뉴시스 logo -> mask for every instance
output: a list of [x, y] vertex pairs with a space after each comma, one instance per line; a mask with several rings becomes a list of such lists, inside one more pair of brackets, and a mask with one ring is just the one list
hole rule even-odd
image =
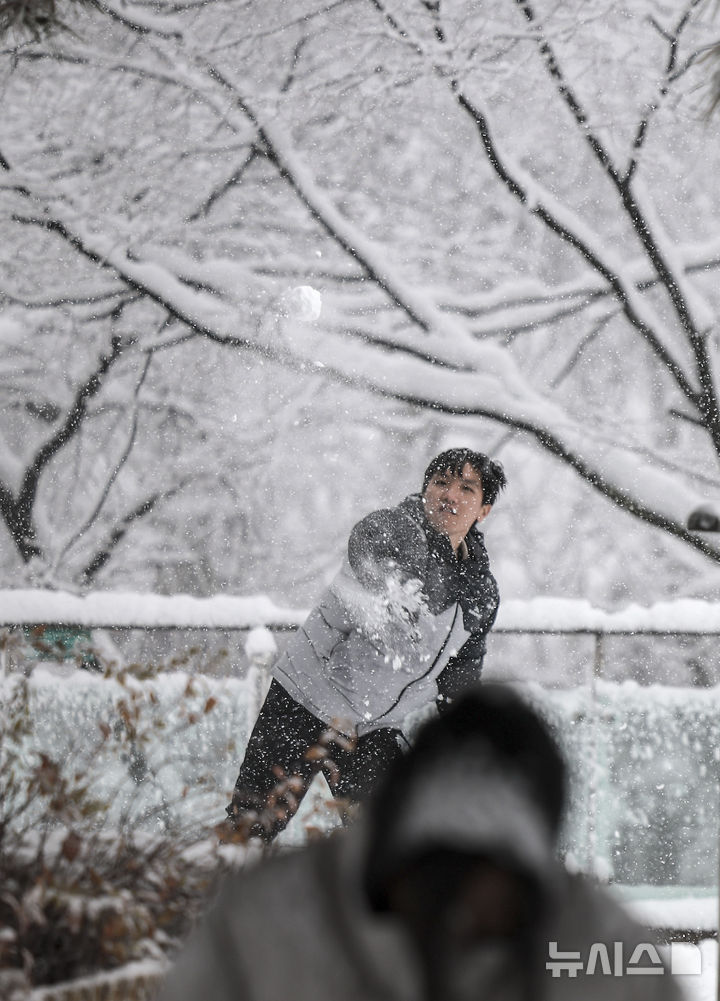
[[699, 946], [691, 943], [670, 943], [670, 947], [659, 947], [651, 943], [639, 943], [632, 948], [626, 961], [626, 944], [622, 942], [607, 943], [592, 943], [584, 956], [578, 951], [559, 951], [558, 942], [548, 942], [548, 960], [545, 965], [553, 977], [559, 977], [564, 974], [572, 978], [581, 973], [588, 975], [622, 976], [627, 975], [702, 975], [702, 954]]

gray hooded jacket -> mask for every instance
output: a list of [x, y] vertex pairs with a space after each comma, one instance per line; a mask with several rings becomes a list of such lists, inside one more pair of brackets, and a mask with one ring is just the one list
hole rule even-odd
[[348, 734], [361, 734], [382, 726], [402, 729], [408, 715], [426, 707], [440, 695], [451, 698], [480, 676], [485, 649], [485, 638], [496, 617], [499, 602], [498, 589], [490, 570], [482, 534], [474, 528], [468, 534], [458, 560], [447, 537], [434, 530], [425, 517], [421, 496], [411, 495], [395, 508], [375, 511], [353, 528], [343, 566], [274, 666], [274, 676], [293, 698], [320, 719]]
[[[361, 824], [306, 849], [283, 854], [226, 880], [217, 903], [170, 975], [159, 1001], [319, 1001], [419, 1001], [425, 997], [420, 960], [402, 926], [394, 916], [375, 912], [370, 906], [362, 878], [365, 851], [364, 828]], [[535, 938], [540, 950], [530, 967], [530, 957], [489, 946], [451, 970], [442, 1001], [530, 1001], [682, 1001], [676, 980], [665, 969], [655, 966], [654, 975], [628, 976], [649, 937], [607, 894], [580, 878], [568, 876], [555, 862], [555, 871], [541, 873], [554, 883], [554, 902], [551, 914]], [[561, 954], [556, 976], [553, 957]]]

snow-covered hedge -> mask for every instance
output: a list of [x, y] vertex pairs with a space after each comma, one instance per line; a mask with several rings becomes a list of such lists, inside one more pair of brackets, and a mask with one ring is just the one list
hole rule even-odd
[[580, 867], [624, 884], [651, 884], [711, 887], [715, 884], [718, 846], [720, 767], [720, 688], [690, 688], [601, 682], [561, 692], [529, 686], [528, 693], [546, 713], [564, 747], [572, 772], [572, 804], [566, 834], [567, 850]]
[[[246, 705], [252, 680], [224, 686], [175, 673], [158, 683], [121, 674], [106, 677], [65, 666], [65, 676], [39, 666], [29, 678], [15, 672], [0, 678], [0, 997], [23, 996], [31, 986], [52, 984], [139, 962], [162, 963], [166, 951], [183, 938], [226, 861], [213, 828], [220, 820], [225, 792], [214, 763], [221, 761], [229, 775], [239, 752], [233, 728]], [[220, 701], [231, 711], [224, 718], [234, 724], [224, 730], [220, 718], [209, 722]], [[247, 727], [241, 722], [240, 747]]]
[[[573, 775], [571, 812], [566, 839], [569, 854], [582, 868], [597, 868], [624, 883], [709, 884], [714, 877], [718, 823], [718, 789], [720, 746], [720, 689], [678, 688], [602, 683], [568, 690], [545, 690], [535, 685], [524, 688], [552, 723], [570, 761]], [[123, 683], [81, 670], [60, 678], [38, 666], [29, 681], [33, 723], [32, 750], [68, 762], [92, 762], [96, 795], [110, 799], [106, 822], [115, 825], [162, 825], [191, 832], [221, 819], [237, 773], [237, 767], [261, 696], [259, 673], [252, 670], [245, 679], [216, 678], [179, 672], [161, 673], [147, 680], [125, 679]], [[103, 738], [109, 731], [115, 737], [111, 743]]]

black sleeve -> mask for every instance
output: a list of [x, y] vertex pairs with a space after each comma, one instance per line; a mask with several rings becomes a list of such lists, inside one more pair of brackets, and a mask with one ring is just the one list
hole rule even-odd
[[367, 516], [352, 529], [348, 544], [348, 558], [354, 573], [365, 586], [374, 589], [382, 587], [389, 573], [399, 571], [404, 578], [422, 578], [426, 561], [427, 545], [423, 532], [410, 518], [393, 509], [382, 509]]
[[496, 580], [487, 567], [476, 566], [469, 568], [463, 574], [459, 599], [463, 614], [463, 623], [465, 628], [469, 633], [486, 635], [492, 627], [496, 618], [500, 602], [499, 590]]
[[438, 692], [437, 705], [439, 712], [443, 712], [462, 692], [480, 681], [486, 647], [485, 634], [474, 634], [469, 637], [455, 656], [451, 658], [436, 680]]

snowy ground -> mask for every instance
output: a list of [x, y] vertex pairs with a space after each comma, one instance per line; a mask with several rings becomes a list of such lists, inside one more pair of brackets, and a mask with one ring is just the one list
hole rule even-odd
[[[718, 996], [717, 989], [717, 941], [703, 940], [699, 946], [702, 968], [702, 972], [699, 976], [695, 975], [680, 975], [678, 978], [687, 1001], [716, 1001]], [[679, 950], [695, 948], [678, 944], [675, 948]]]
[[[611, 892], [616, 896], [638, 921], [652, 929], [692, 929], [700, 934], [713, 935], [718, 927], [718, 897], [713, 894], [691, 896], [682, 894], [680, 888], [623, 887]], [[718, 956], [717, 941], [703, 937], [698, 944], [677, 942], [661, 950], [668, 965], [675, 968], [675, 974], [688, 1001], [717, 1001], [717, 968]], [[689, 972], [678, 973], [678, 969]]]

